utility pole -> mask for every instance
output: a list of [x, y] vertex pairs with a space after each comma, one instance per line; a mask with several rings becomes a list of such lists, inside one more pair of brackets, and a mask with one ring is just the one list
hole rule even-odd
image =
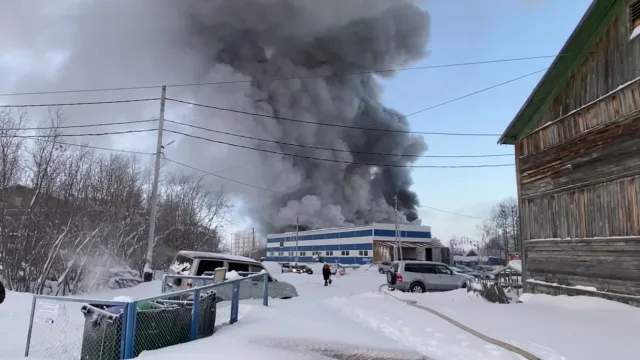
[[296, 236], [295, 255], [296, 267], [298, 264], [299, 255], [298, 250], [298, 242], [299, 224], [299, 215], [296, 219]]
[[399, 260], [399, 254], [400, 248], [399, 250], [398, 228], [398, 222], [397, 201], [397, 195], [395, 195], [394, 198], [395, 206], [394, 204], [395, 224], [395, 228], [394, 255], [394, 260], [397, 261]]
[[155, 239], [155, 230], [157, 210], [157, 201], [159, 177], [163, 147], [162, 144], [163, 126], [164, 120], [166, 93], [166, 85], [163, 85], [161, 94], [160, 109], [155, 162], [154, 175], [152, 187], [149, 230], [148, 245], [144, 268], [143, 281], [148, 282], [152, 281], [153, 277], [152, 263], [153, 251]]
[[398, 250], [399, 260], [402, 261], [403, 259], [402, 242], [400, 234], [399, 224], [398, 217], [398, 200], [397, 195], [394, 196], [395, 206], [395, 231], [396, 241], [398, 244]]

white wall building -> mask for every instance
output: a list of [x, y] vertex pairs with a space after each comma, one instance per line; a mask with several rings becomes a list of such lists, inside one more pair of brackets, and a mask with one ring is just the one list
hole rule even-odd
[[[396, 235], [395, 224], [379, 224], [375, 223], [367, 226], [323, 229], [298, 232], [296, 245], [296, 232], [267, 235], [267, 260], [281, 262], [295, 262], [297, 257], [299, 262], [311, 262], [314, 255], [318, 255], [322, 262], [337, 262], [345, 264], [363, 264], [372, 262], [393, 261], [393, 251]], [[401, 224], [398, 234], [402, 244], [403, 259], [444, 261], [443, 257], [447, 256], [448, 249], [431, 241], [431, 228], [427, 226]]]

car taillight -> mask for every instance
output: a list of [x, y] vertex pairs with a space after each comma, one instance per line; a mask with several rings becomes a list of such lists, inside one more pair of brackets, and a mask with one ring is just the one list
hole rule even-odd
[[402, 275], [398, 273], [397, 275], [396, 273], [396, 281], [401, 281], [399, 282], [403, 281], [403, 279]]
[[189, 280], [186, 284], [187, 287], [190, 288], [193, 286], [192, 282], [190, 281]]

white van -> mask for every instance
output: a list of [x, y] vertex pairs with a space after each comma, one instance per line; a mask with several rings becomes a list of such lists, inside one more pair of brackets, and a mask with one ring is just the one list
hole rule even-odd
[[[187, 251], [179, 251], [168, 270], [168, 275], [207, 276], [219, 268], [227, 268], [227, 273], [236, 272], [242, 276], [252, 275], [266, 270], [261, 263], [250, 258], [235, 255], [205, 252]], [[286, 299], [298, 296], [297, 289], [291, 284], [275, 279], [269, 274], [268, 291], [269, 297]], [[240, 281], [240, 299], [262, 298], [264, 282], [256, 279], [251, 281]], [[166, 285], [170, 291], [184, 290], [195, 286], [202, 285], [186, 279], [175, 278]], [[232, 285], [216, 288], [217, 296], [224, 301], [231, 301]]]

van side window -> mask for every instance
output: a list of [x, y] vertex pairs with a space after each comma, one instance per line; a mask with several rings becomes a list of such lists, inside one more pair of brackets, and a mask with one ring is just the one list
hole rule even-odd
[[228, 271], [245, 272], [250, 272], [250, 267], [248, 263], [244, 263], [234, 262], [229, 261], [228, 264]]
[[224, 262], [219, 260], [204, 259], [200, 259], [197, 271], [195, 275], [197, 276], [201, 276], [206, 272], [211, 272], [215, 271], [215, 269], [219, 268], [224, 267]]
[[258, 273], [264, 270], [265, 269], [261, 266], [257, 265], [249, 265], [249, 272], [256, 273]]
[[190, 270], [194, 260], [181, 254], [177, 255], [170, 268], [172, 270], [179, 274], [183, 272], [187, 272]]

